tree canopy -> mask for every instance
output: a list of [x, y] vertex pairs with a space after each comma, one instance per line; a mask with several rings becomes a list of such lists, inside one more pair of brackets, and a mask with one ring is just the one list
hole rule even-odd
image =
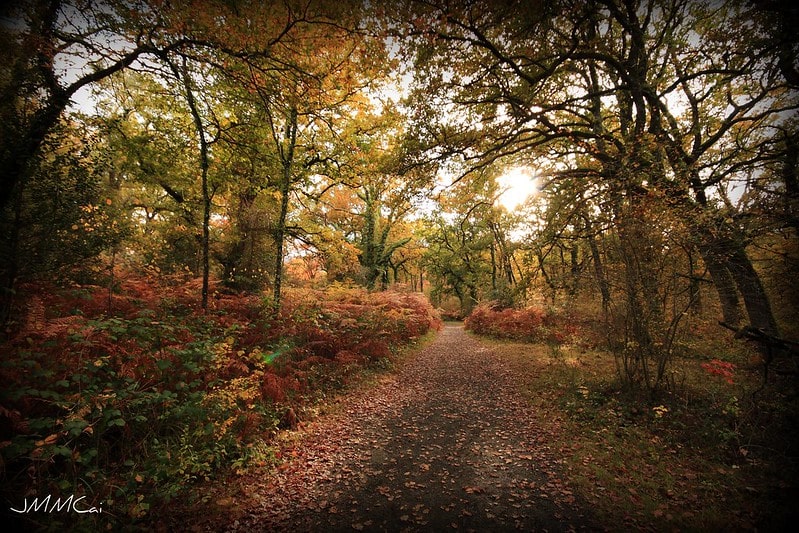
[[[453, 296], [462, 315], [485, 300], [521, 307], [539, 299], [557, 303], [596, 295], [619, 337], [630, 337], [655, 360], [661, 360], [685, 311], [699, 307], [706, 283], [713, 286], [723, 322], [737, 329], [743, 323], [778, 337], [795, 302], [773, 288], [771, 273], [791, 271], [797, 227], [796, 38], [787, 28], [797, 10], [779, 2], [593, 1], [448, 3], [407, 1], [381, 6], [356, 2], [172, 3], [103, 2], [25, 2], [5, 8], [2, 39], [8, 66], [2, 78], [2, 173], [4, 316], [9, 316], [15, 284], [39, 275], [72, 275], [91, 264], [122, 262], [129, 268], [202, 276], [201, 306], [207, 308], [209, 278], [218, 278], [235, 290], [269, 291], [278, 310], [286, 263], [305, 264], [306, 273], [290, 283], [348, 280], [376, 290], [400, 282], [432, 293], [440, 305]], [[498, 202], [500, 177], [524, 168], [539, 190], [511, 213]], [[59, 253], [53, 236], [67, 237], [68, 253]], [[55, 231], [40, 230], [49, 218]]]

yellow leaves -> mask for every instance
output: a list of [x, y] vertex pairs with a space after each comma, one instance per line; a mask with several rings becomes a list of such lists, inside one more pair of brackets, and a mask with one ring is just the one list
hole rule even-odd
[[652, 409], [656, 418], [662, 418], [663, 416], [669, 412], [669, 410], [666, 406], [660, 405], [653, 407]]
[[59, 438], [59, 434], [55, 433], [57, 434], [52, 434], [42, 440], [36, 441], [35, 444], [36, 447], [41, 447], [54, 444], [58, 439]]
[[227, 360], [226, 356], [232, 349], [235, 340], [232, 336], [228, 336], [221, 342], [214, 344], [213, 351], [216, 357], [217, 361], [222, 362], [222, 360]]
[[[234, 378], [221, 387], [215, 387], [204, 399], [202, 403], [222, 412], [223, 419], [214, 422], [214, 433], [216, 438], [220, 438], [228, 433], [231, 429], [240, 419], [241, 412], [245, 410], [252, 411], [261, 400], [261, 383], [263, 376], [263, 370], [257, 369], [246, 375]], [[218, 357], [219, 360], [217, 364], [220, 368], [230, 361], [230, 357]], [[226, 340], [232, 343], [232, 338]], [[220, 345], [227, 345], [226, 341]]]
[[136, 503], [131, 505], [128, 510], [128, 515], [134, 518], [142, 518], [149, 512], [150, 504], [144, 501], [145, 496], [141, 494], [136, 494]]
[[228, 431], [232, 426], [238, 417], [234, 415], [228, 418], [221, 422], [214, 422], [215, 431], [215, 435], [218, 439], [227, 434]]

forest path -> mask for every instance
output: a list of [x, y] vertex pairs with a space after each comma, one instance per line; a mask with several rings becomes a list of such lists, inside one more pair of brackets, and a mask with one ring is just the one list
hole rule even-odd
[[591, 522], [559, 475], [559, 461], [547, 448], [547, 437], [537, 430], [517, 374], [511, 364], [458, 326], [448, 325], [422, 350], [410, 358], [399, 371], [384, 378], [380, 383], [345, 397], [340, 408], [303, 428], [283, 454], [289, 459], [267, 478], [252, 476], [241, 481], [241, 494], [225, 504], [231, 505], [227, 531], [528, 531], [581, 529]]

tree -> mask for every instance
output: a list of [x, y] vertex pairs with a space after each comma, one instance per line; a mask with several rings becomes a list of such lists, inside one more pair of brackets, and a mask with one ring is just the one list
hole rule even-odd
[[[188, 6], [182, 2], [152, 4], [145, 0], [134, 5], [125, 2], [41, 1], [17, 3], [10, 8], [4, 20], [1, 37], [8, 67], [0, 81], [0, 211], [8, 212], [13, 199], [22, 197], [28, 180], [36, 174], [46, 139], [82, 92], [131, 68], [156, 70], [158, 61], [174, 53], [186, 54], [212, 50], [228, 56], [248, 55], [241, 48], [242, 41], [217, 39], [221, 23], [234, 25], [249, 17], [237, 17], [235, 6], [217, 6], [220, 10], [186, 16]], [[16, 277], [7, 276], [4, 294], [12, 294]], [[165, 189], [176, 201], [181, 198], [180, 191]]]
[[[429, 227], [424, 239], [427, 246], [424, 263], [426, 272], [430, 275], [434, 296], [454, 294], [460, 302], [461, 314], [468, 315], [484, 296], [509, 306], [514, 298], [505, 291], [508, 287], [497, 284], [497, 265], [498, 231], [501, 224], [500, 210], [494, 204], [496, 197], [496, 185], [491, 174], [483, 173], [470, 180], [463, 180], [443, 193], [439, 202], [440, 207], [428, 223]], [[503, 240], [507, 237], [500, 232], [498, 237]]]
[[93, 120], [100, 136], [104, 139], [104, 149], [120, 193], [120, 201], [139, 236], [128, 243], [129, 257], [143, 267], [151, 267], [167, 273], [189, 270], [201, 276], [202, 269], [200, 225], [202, 218], [201, 192], [197, 178], [197, 149], [191, 141], [194, 131], [194, 124], [175, 78], [166, 71], [165, 76], [129, 72], [105, 81], [98, 88], [97, 95], [99, 116]]
[[349, 13], [345, 13], [340, 6], [326, 6], [309, 3], [298, 7], [287, 4], [283, 7], [290, 23], [271, 48], [269, 56], [256, 59], [249, 58], [228, 72], [232, 80], [246, 84], [266, 125], [270, 144], [269, 153], [265, 153], [274, 172], [270, 183], [279, 197], [279, 207], [273, 231], [276, 250], [274, 267], [273, 298], [275, 313], [280, 308], [285, 242], [288, 236], [303, 238], [303, 230], [288, 223], [292, 210], [292, 197], [314, 187], [314, 179], [336, 165], [339, 137], [349, 116], [357, 113], [366, 103], [360, 93], [378, 72], [383, 51], [382, 44], [368, 39], [357, 27], [361, 7], [352, 5]]
[[357, 214], [361, 221], [356, 244], [359, 249], [359, 261], [363, 270], [363, 282], [369, 290], [375, 288], [379, 282], [384, 289], [388, 283], [389, 273], [395, 254], [413, 240], [411, 235], [397, 235], [403, 221], [416, 206], [416, 200], [429, 184], [429, 178], [412, 173], [398, 174], [397, 142], [402, 134], [396, 114], [385, 113], [380, 117], [368, 118], [355, 134], [354, 139], [357, 157], [356, 170], [359, 175], [351, 183], [360, 202]]
[[129, 67], [141, 59], [179, 49], [200, 41], [183, 36], [175, 37], [165, 30], [159, 11], [151, 9], [146, 3], [132, 10], [122, 2], [107, 2], [100, 5], [90, 2], [43, 1], [16, 3], [11, 7], [2, 30], [2, 42], [8, 69], [0, 87], [0, 144], [2, 148], [0, 155], [0, 210], [8, 205], [18, 186], [24, 186], [25, 177], [33, 172], [42, 144], [81, 90]]
[[208, 302], [210, 267], [210, 223], [213, 193], [210, 189], [208, 176], [210, 161], [209, 145], [212, 141], [208, 139], [207, 127], [204, 121], [198, 104], [186, 60], [184, 56], [179, 67], [166, 58], [176, 78], [182, 82], [185, 99], [191, 115], [198, 138], [200, 175], [202, 202], [202, 237], [201, 241], [202, 267], [201, 309], [207, 310]]
[[68, 270], [76, 271], [85, 279], [95, 282], [103, 275], [85, 275], [93, 270], [100, 270], [101, 264], [90, 261], [104, 252], [111, 250], [129, 234], [130, 226], [118, 215], [121, 209], [117, 192], [102, 153], [102, 142], [91, 128], [78, 122], [62, 121], [47, 137], [43, 144], [47, 151], [37, 166], [37, 171], [29, 176], [25, 187], [18, 188], [12, 200], [12, 209], [0, 211], [0, 259], [0, 278], [3, 284], [0, 312], [2, 321], [8, 320], [13, 300], [13, 288], [17, 279], [31, 280], [44, 275], [53, 279], [68, 278]]
[[[692, 233], [715, 282], [728, 319], [734, 318], [732, 295], [741, 294], [752, 326], [774, 332], [776, 327], [767, 297], [745, 252], [746, 237], [729, 223], [718, 203], [710, 200], [735, 177], [754, 171], [769, 159], [777, 158], [772, 140], [787, 112], [796, 108], [796, 95], [777, 75], [782, 69], [773, 47], [758, 38], [763, 22], [756, 12], [734, 3], [707, 9], [698, 4], [600, 1], [574, 4], [569, 11], [543, 8], [531, 14], [518, 5], [496, 10], [479, 3], [452, 10], [434, 2], [418, 8], [410, 34], [418, 36], [418, 60], [421, 66], [420, 91], [456, 95], [447, 102], [451, 110], [439, 125], [426, 127], [430, 158], [457, 153], [468, 171], [520, 153], [561, 160], [562, 169], [557, 175], [581, 175], [586, 179], [609, 181], [609, 200], [632, 200], [654, 189], [674, 199], [667, 207], [678, 217], [692, 211]], [[452, 119], [468, 115], [469, 122]]]

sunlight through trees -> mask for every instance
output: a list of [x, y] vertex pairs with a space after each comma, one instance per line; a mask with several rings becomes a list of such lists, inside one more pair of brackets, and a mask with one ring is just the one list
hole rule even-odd
[[[177, 364], [171, 357], [190, 357], [188, 365], [220, 365], [219, 358], [232, 357], [224, 372], [235, 368], [262, 373], [259, 353], [225, 342], [255, 333], [232, 318], [227, 332], [215, 331], [213, 343], [188, 319], [161, 340], [151, 327], [162, 313], [199, 312], [224, 330], [226, 307], [244, 303], [260, 309], [251, 319], [293, 338], [290, 348], [277, 339], [268, 348], [278, 354], [362, 362], [356, 346], [388, 356], [389, 345], [363, 338], [342, 349], [335, 335], [355, 335], [359, 324], [375, 336], [393, 319], [417, 336], [437, 323], [432, 314], [421, 328], [412, 317], [429, 313], [400, 294], [421, 293], [447, 319], [469, 318], [487, 330], [553, 346], [568, 343], [563, 316], [593, 322], [612, 358], [620, 385], [653, 398], [678, 388], [674, 367], [691, 358], [712, 357], [695, 332], [754, 341], [756, 369], [795, 374], [794, 342], [799, 337], [799, 46], [796, 9], [784, 1], [573, 0], [563, 2], [82, 0], [13, 2], [0, 11], [0, 319], [3, 339], [18, 362], [45, 352], [33, 349], [46, 324], [60, 332], [66, 360], [82, 349], [68, 335], [83, 336], [98, 369], [121, 364], [108, 379], [119, 387], [122, 375], [134, 376], [123, 356], [145, 345], [158, 355], [156, 366]], [[7, 438], [89, 440], [83, 429], [26, 429], [11, 419], [39, 389], [20, 384], [15, 395], [0, 398], [0, 413], [15, 433]], [[114, 317], [134, 312], [125, 287], [134, 287], [145, 314], [125, 316], [125, 335], [138, 330], [142, 336], [103, 356], [88, 337], [93, 327], [114, 338]], [[243, 378], [217, 401], [245, 402], [259, 387]], [[301, 302], [303, 293], [325, 300], [341, 296], [335, 316]], [[81, 455], [59, 440], [61, 460], [76, 466]], [[54, 371], [41, 371], [66, 388], [82, 384]], [[124, 425], [102, 419], [112, 439]], [[45, 307], [68, 292], [65, 307]], [[130, 382], [156, 387], [143, 373]], [[154, 304], [152, 290], [171, 296]]]

